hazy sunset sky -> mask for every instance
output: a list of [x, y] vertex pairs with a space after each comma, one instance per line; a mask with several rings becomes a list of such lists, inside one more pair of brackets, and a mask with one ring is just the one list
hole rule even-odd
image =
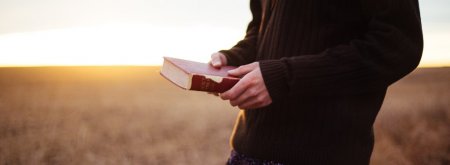
[[[169, 56], [185, 58], [200, 61], [207, 61], [211, 53], [221, 49], [229, 48], [244, 36], [246, 27], [251, 18], [248, 0], [94, 0], [0, 0], [0, 66], [71, 65], [156, 65], [161, 64], [161, 56]], [[450, 66], [450, 0], [420, 0], [425, 42], [425, 48], [421, 66]]]

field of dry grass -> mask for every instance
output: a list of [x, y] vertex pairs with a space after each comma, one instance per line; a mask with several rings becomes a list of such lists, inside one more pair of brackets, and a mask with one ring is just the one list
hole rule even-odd
[[[223, 164], [229, 153], [228, 139], [238, 110], [229, 106], [226, 102], [205, 93], [183, 91], [159, 77], [157, 67], [56, 67], [54, 68], [0, 68], [0, 165], [19, 164], [139, 164]], [[385, 103], [376, 122], [376, 144], [371, 163], [377, 165], [394, 164], [417, 164], [444, 165], [450, 163], [450, 67], [439, 69], [420, 69], [391, 87], [386, 98]]]

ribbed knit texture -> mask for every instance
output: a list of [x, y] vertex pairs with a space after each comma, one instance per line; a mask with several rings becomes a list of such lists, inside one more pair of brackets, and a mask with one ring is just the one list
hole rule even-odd
[[373, 123], [382, 104], [387, 87], [413, 70], [419, 63], [423, 47], [422, 32], [417, 0], [251, 0], [250, 4], [253, 18], [248, 27], [246, 37], [230, 50], [222, 50], [230, 65], [237, 66], [259, 61], [264, 80], [273, 102], [270, 106], [258, 109], [242, 111], [239, 115], [231, 141], [233, 149], [240, 153], [256, 158], [289, 164], [332, 164], [355, 165], [368, 164], [373, 147]]

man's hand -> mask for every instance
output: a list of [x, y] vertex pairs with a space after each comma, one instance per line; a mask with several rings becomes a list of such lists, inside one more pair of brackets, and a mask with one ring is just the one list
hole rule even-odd
[[[220, 67], [228, 65], [227, 64], [227, 60], [224, 54], [220, 53], [221, 52], [216, 52], [211, 55], [211, 60], [209, 62], [210, 65], [216, 68], [220, 68]], [[207, 92], [210, 94], [217, 96], [219, 96], [219, 94], [217, 93]]]
[[227, 64], [227, 60], [224, 54], [220, 53], [221, 52], [216, 52], [211, 55], [211, 59], [209, 63], [211, 65], [216, 68], [220, 68], [220, 67], [228, 65]]
[[238, 83], [232, 88], [224, 93], [220, 94], [220, 97], [224, 100], [229, 100], [232, 106], [237, 106], [241, 109], [252, 109], [264, 107], [272, 103], [272, 100], [266, 88], [259, 66], [259, 62], [255, 62], [250, 64], [241, 66], [238, 68], [229, 71], [230, 75], [238, 77], [242, 77]]

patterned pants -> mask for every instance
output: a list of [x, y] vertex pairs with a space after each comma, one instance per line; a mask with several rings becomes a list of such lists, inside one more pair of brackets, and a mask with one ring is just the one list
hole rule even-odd
[[232, 150], [231, 153], [230, 157], [227, 162], [227, 165], [283, 165], [283, 164], [272, 161], [265, 160], [261, 160], [248, 157], [247, 156], [236, 152], [237, 151]]

